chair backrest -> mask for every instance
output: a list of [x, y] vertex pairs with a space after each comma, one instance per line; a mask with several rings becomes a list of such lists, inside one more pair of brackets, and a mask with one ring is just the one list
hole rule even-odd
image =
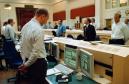
[[84, 40], [84, 36], [81, 34], [77, 36], [77, 40]]
[[96, 39], [94, 40], [99, 41], [101, 40], [99, 35], [96, 35]]
[[74, 38], [70, 33], [69, 35], [68, 33], [67, 38], [71, 38], [74, 39]]
[[5, 40], [4, 43], [3, 48], [6, 58], [7, 63], [12, 67], [16, 68], [20, 65], [21, 65], [23, 61], [22, 62], [22, 57], [21, 59], [20, 52], [19, 54], [15, 48], [15, 45], [13, 41], [11, 40]]
[[55, 31], [52, 31], [53, 36], [57, 37], [55, 36], [57, 36]]
[[2, 36], [0, 36], [0, 51], [4, 50], [3, 49], [3, 46], [4, 40]]

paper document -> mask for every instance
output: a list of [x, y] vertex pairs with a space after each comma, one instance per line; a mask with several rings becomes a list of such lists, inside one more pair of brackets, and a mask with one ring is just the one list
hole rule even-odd
[[47, 76], [59, 73], [61, 72], [55, 68], [51, 68], [53, 69], [48, 69], [47, 72]]

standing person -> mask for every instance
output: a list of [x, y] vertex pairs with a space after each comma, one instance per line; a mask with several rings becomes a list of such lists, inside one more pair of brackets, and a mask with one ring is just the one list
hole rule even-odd
[[57, 36], [58, 37], [62, 36], [65, 37], [66, 27], [65, 25], [64, 27], [62, 20], [59, 20], [58, 23], [58, 28], [56, 32]]
[[1, 35], [5, 36], [5, 28], [8, 23], [9, 22], [4, 22], [2, 27], [1, 30]]
[[[30, 82], [29, 84], [47, 84], [49, 83], [45, 80], [47, 69], [46, 52], [44, 42], [44, 36], [42, 28], [43, 27], [41, 26], [46, 24], [49, 17], [48, 11], [45, 9], [37, 9], [35, 13], [35, 16], [27, 23], [23, 26], [21, 33], [22, 37], [21, 42], [21, 55], [23, 59], [23, 63], [24, 62], [19, 68], [20, 71], [25, 72], [29, 74]], [[25, 61], [26, 57], [29, 60]]]
[[121, 22], [120, 21], [121, 16], [120, 12], [116, 12], [118, 13], [115, 13], [114, 18], [114, 22], [112, 26], [112, 30], [111, 39], [109, 40], [109, 44], [117, 44], [124, 45], [125, 43], [125, 41], [127, 41], [129, 37], [129, 30], [125, 24]]
[[92, 25], [96, 28], [94, 29], [98, 29], [97, 24], [95, 22], [95, 18], [92, 18], [91, 21], [91, 25]]
[[125, 23], [129, 29], [129, 19], [127, 17], [125, 20]]
[[94, 41], [96, 38], [96, 32], [94, 26], [90, 24], [91, 22], [91, 21], [88, 17], [84, 22], [85, 26], [84, 27], [84, 40], [87, 41]]
[[13, 26], [15, 23], [13, 19], [8, 19], [8, 23], [5, 27], [5, 39], [8, 40], [12, 40], [15, 44], [16, 40], [16, 34], [14, 29]]
[[48, 22], [47, 27], [48, 25], [48, 29], [53, 29], [53, 27], [51, 23], [52, 22]]

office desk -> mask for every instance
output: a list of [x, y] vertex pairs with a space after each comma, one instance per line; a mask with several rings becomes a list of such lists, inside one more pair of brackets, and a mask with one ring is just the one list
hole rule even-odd
[[[66, 44], [76, 46], [79, 48], [85, 49], [86, 50], [92, 53], [94, 57], [95, 61], [97, 61], [101, 63], [105, 64], [109, 66], [109, 68], [104, 66], [103, 68], [103, 66], [95, 65], [95, 73], [103, 75], [104, 77], [112, 81], [112, 84], [129, 84], [129, 79], [128, 81], [129, 75], [129, 65], [128, 67], [129, 63], [129, 48], [113, 45], [101, 44], [96, 45], [92, 45], [92, 44], [88, 42], [75, 40], [66, 38], [61, 38], [62, 37], [58, 38], [54, 38], [53, 40], [57, 43], [64, 45]], [[113, 76], [109, 76], [106, 74], [106, 70], [108, 70], [112, 72], [113, 74]]]
[[[98, 84], [98, 83], [84, 76], [83, 75], [83, 79], [80, 81], [77, 80], [75, 74], [73, 74], [72, 77], [72, 81], [67, 84]], [[52, 76], [48, 76], [47, 78], [50, 82], [50, 84], [58, 84], [56, 81], [56, 75], [50, 75]]]
[[[111, 31], [101, 30], [96, 30], [97, 35], [99, 35], [101, 40], [105, 42], [108, 42], [111, 37]], [[68, 34], [70, 34], [75, 38], [77, 38], [78, 35], [81, 34], [83, 35], [83, 31], [81, 30], [75, 30], [77, 29], [69, 30], [67, 28], [65, 35], [66, 38]], [[56, 29], [43, 29], [44, 33], [44, 34], [48, 35], [52, 35], [53, 37], [52, 32], [52, 31], [56, 31]]]

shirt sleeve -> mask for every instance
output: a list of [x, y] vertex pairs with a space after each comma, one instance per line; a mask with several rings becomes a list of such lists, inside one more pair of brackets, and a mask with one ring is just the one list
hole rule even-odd
[[64, 25], [62, 29], [63, 33], [66, 32], [66, 27]]
[[12, 40], [15, 41], [15, 33], [13, 29], [9, 28], [9, 33]]
[[123, 32], [125, 41], [129, 40], [129, 27], [128, 29], [127, 25], [124, 24], [123, 27]]
[[33, 37], [31, 41], [33, 46], [32, 52], [30, 52], [30, 58], [29, 56], [28, 61], [25, 62], [25, 65], [28, 66], [32, 65], [38, 58], [40, 54], [41, 52], [42, 54], [42, 49], [44, 48], [41, 48], [45, 46], [43, 45], [44, 41], [44, 37], [43, 33], [39, 32], [41, 33], [37, 33], [34, 37], [34, 39]]

